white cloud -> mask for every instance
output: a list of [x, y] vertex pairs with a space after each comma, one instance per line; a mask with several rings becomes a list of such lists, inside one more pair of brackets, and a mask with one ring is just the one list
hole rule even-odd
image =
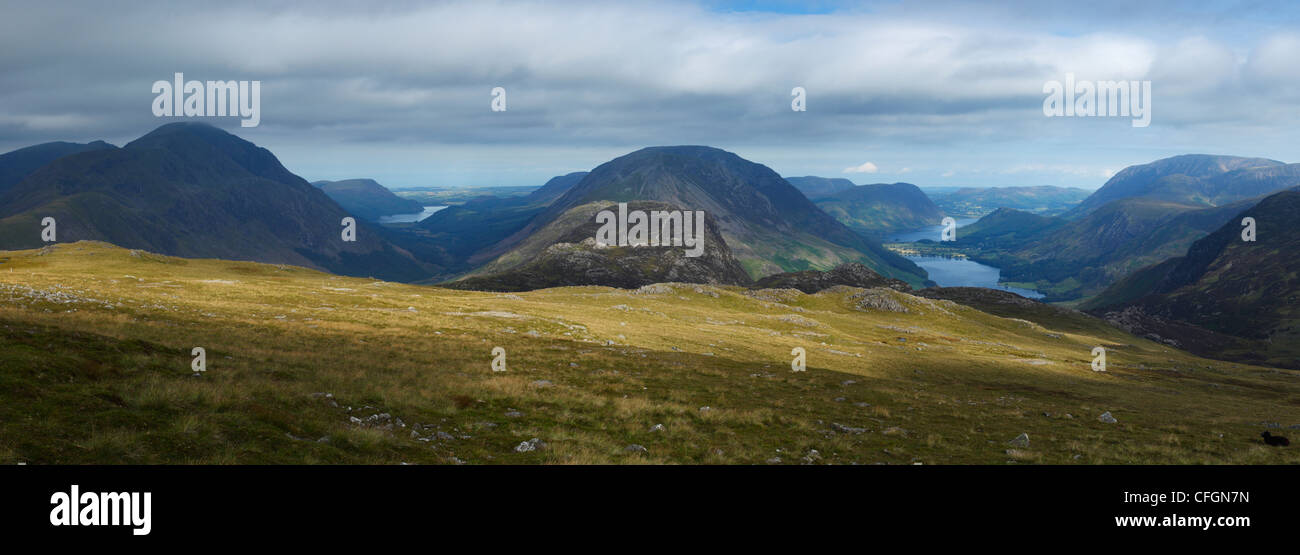
[[878, 167], [873, 163], [868, 161], [858, 166], [849, 167], [844, 169], [842, 173], [864, 173], [873, 174], [878, 172]]

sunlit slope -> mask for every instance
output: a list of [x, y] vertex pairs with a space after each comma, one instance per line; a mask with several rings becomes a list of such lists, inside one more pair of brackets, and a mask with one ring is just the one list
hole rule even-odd
[[[1265, 424], [1300, 425], [1300, 375], [1294, 372], [1200, 359], [1086, 320], [1071, 320], [1070, 332], [987, 314], [948, 301], [920, 298], [889, 290], [838, 288], [817, 294], [670, 284], [633, 291], [594, 287], [552, 289], [516, 294], [477, 293], [339, 277], [297, 267], [163, 257], [92, 242], [0, 254], [0, 463], [760, 463], [1149, 463], [1297, 463], [1297, 451], [1266, 448], [1257, 439]], [[195, 346], [207, 349], [207, 373], [192, 378], [190, 353]], [[1108, 373], [1090, 370], [1091, 350], [1100, 344], [1108, 348]], [[806, 348], [808, 372], [791, 373], [791, 349]], [[491, 372], [492, 349], [506, 349], [507, 372]], [[1022, 432], [1031, 438], [1027, 448], [1007, 444]], [[1097, 416], [1109, 410], [1119, 423], [1100, 423]]]

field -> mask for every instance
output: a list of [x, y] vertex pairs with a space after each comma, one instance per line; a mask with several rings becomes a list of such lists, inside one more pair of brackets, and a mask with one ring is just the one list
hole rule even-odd
[[[1263, 446], [1258, 434], [1300, 424], [1300, 373], [1203, 359], [1123, 333], [1094, 319], [1025, 313], [1024, 319], [997, 317], [965, 306], [888, 291], [839, 288], [808, 296], [797, 291], [663, 284], [632, 291], [597, 287], [562, 288], [515, 294], [476, 293], [335, 276], [301, 268], [242, 262], [172, 258], [83, 241], [30, 251], [0, 252], [0, 463], [63, 464], [461, 464], [876, 464], [1295, 464], [1300, 452]], [[1089, 368], [1095, 346], [1107, 347], [1107, 372]], [[191, 366], [195, 346], [206, 350], [206, 370], [197, 376]], [[791, 371], [792, 350], [806, 349], [807, 372]], [[505, 372], [492, 371], [495, 347], [505, 349]], [[1023, 432], [1029, 445], [1010, 443]], [[1107, 411], [1117, 423], [1098, 420]]]

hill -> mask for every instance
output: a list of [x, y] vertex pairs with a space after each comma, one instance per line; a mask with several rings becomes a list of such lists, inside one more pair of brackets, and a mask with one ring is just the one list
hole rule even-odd
[[[975, 246], [971, 259], [1001, 268], [1003, 277], [1008, 283], [1023, 284], [1046, 294], [1049, 301], [1073, 300], [1097, 294], [1129, 273], [1183, 252], [1194, 241], [1220, 226], [1233, 214], [1248, 206], [1252, 201], [1214, 208], [1201, 208], [1141, 198], [1113, 201], [1075, 221], [1048, 219], [1032, 221], [1021, 215], [1008, 218], [1004, 211], [986, 229], [977, 222], [959, 235], [957, 244]], [[1022, 225], [1015, 236], [995, 234]]]
[[825, 213], [771, 169], [715, 148], [699, 146], [648, 147], [599, 165], [519, 231], [471, 259], [488, 263], [477, 274], [499, 273], [529, 262], [550, 244], [525, 240], [576, 207], [596, 202], [655, 201], [689, 210], [702, 210], [716, 222], [725, 241], [751, 278], [787, 271], [831, 268], [845, 262], [860, 262], [883, 275], [918, 285], [924, 283], [924, 271], [909, 261], [883, 248], [878, 242], [860, 236]]
[[845, 178], [829, 178], [814, 176], [803, 176], [801, 177], [785, 177], [786, 181], [804, 194], [807, 198], [814, 200], [856, 187], [857, 185]]
[[[1215, 231], [1191, 245], [1184, 255], [1138, 271], [1089, 302], [1085, 308], [1137, 333], [1161, 338], [1169, 343], [1208, 356], [1300, 368], [1300, 266], [1294, 254], [1300, 243], [1292, 231], [1300, 222], [1300, 191], [1287, 191], [1270, 196], [1238, 214]], [[1256, 219], [1256, 242], [1243, 241], [1241, 220], [1247, 216]]]
[[422, 212], [424, 208], [419, 202], [399, 197], [372, 179], [351, 179], [339, 181], [316, 181], [311, 184], [320, 189], [346, 211], [358, 218], [373, 222], [384, 216], [399, 214], [409, 214]]
[[906, 282], [882, 277], [865, 266], [855, 263], [847, 263], [826, 271], [809, 270], [769, 275], [752, 284], [750, 289], [795, 289], [808, 294], [813, 294], [837, 286], [868, 288], [882, 287], [907, 292], [912, 290]]
[[418, 280], [432, 274], [438, 264], [416, 260], [407, 250], [397, 248], [362, 223], [355, 242], [343, 242], [341, 222], [348, 214], [319, 190], [284, 168], [271, 152], [214, 127], [197, 123], [166, 124], [120, 149], [98, 149], [59, 158], [23, 179], [0, 197], [0, 247], [9, 249], [41, 247], [41, 218], [55, 217], [59, 241], [101, 240], [127, 247], [178, 256], [250, 260], [308, 266], [343, 274], [381, 277], [396, 280]]
[[1279, 172], [1295, 177], [1300, 168], [1278, 168], [1285, 163], [1270, 159], [1215, 155], [1190, 154], [1171, 157], [1144, 164], [1127, 167], [1112, 177], [1099, 189], [1066, 215], [1072, 219], [1079, 218], [1115, 200], [1131, 198], [1145, 198], [1171, 203], [1205, 207], [1227, 204], [1270, 193], [1288, 186], [1270, 183], [1270, 177], [1277, 178]]
[[0, 194], [2, 194], [30, 174], [53, 161], [68, 155], [94, 150], [113, 149], [117, 147], [102, 141], [95, 141], [87, 144], [64, 142], [50, 142], [23, 148], [0, 155]]
[[945, 214], [959, 218], [979, 218], [1002, 208], [1008, 208], [1045, 216], [1059, 215], [1073, 208], [1090, 195], [1091, 191], [1083, 189], [1051, 186], [961, 188], [951, 192], [933, 195], [934, 202]]
[[[525, 241], [546, 245], [538, 256], [524, 264], [498, 273], [479, 275], [443, 285], [451, 288], [490, 291], [524, 291], [565, 286], [598, 285], [631, 289], [666, 281], [701, 284], [728, 285], [747, 284], [750, 280], [722, 237], [716, 222], [706, 214], [704, 248], [699, 257], [686, 256], [684, 247], [664, 246], [597, 246], [595, 238], [600, 227], [595, 215], [602, 210], [618, 210], [616, 205], [596, 202], [572, 209]], [[637, 200], [627, 204], [628, 211], [677, 210], [673, 205]]]
[[[1300, 451], [1267, 448], [1258, 441], [1262, 422], [1300, 425], [1300, 383], [1297, 372], [1202, 359], [1086, 318], [1076, 330], [1038, 324], [1006, 307], [1011, 318], [888, 289], [832, 288], [811, 296], [794, 290], [661, 284], [634, 291], [596, 287], [561, 288], [502, 295], [340, 277], [292, 266], [166, 257], [85, 242], [0, 255], [0, 464], [633, 464], [660, 463], [703, 464], [1300, 464]], [[1108, 349], [1107, 373], [1090, 370], [1091, 349], [1102, 344]], [[207, 372], [193, 378], [191, 349], [206, 348]], [[791, 350], [805, 348], [807, 372], [791, 372]], [[495, 346], [505, 351], [506, 372], [492, 372]], [[1009, 449], [1008, 442], [1026, 432], [1031, 446]], [[1097, 421], [1103, 411], [1116, 416], [1118, 424]]]
[[416, 225], [412, 231], [431, 238], [461, 260], [473, 260], [476, 255], [518, 232], [543, 210], [584, 177], [588, 172], [575, 172], [566, 175], [553, 177], [543, 186], [524, 195], [500, 197], [494, 196], [481, 196], [439, 211]]
[[829, 215], [858, 233], [870, 235], [899, 230], [909, 230], [940, 223], [944, 214], [919, 187], [907, 183], [862, 185], [830, 194], [815, 200], [815, 204]]

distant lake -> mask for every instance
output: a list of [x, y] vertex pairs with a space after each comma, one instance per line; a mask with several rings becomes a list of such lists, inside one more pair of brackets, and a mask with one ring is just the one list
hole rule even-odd
[[1032, 290], [1010, 287], [999, 284], [1000, 272], [998, 268], [978, 263], [971, 260], [928, 256], [909, 256], [908, 258], [928, 272], [930, 280], [943, 287], [981, 287], [1012, 292], [1027, 298], [1041, 299], [1044, 295]]
[[447, 208], [447, 206], [426, 206], [422, 212], [406, 214], [399, 214], [379, 217], [378, 223], [408, 223], [419, 222], [427, 218], [440, 210]]
[[[1000, 269], [966, 259], [949, 258], [932, 256], [908, 256], [907, 258], [927, 271], [930, 279], [942, 287], [981, 287], [1012, 292], [1027, 298], [1044, 298], [1043, 294], [1031, 290], [999, 285]], [[884, 242], [906, 243], [927, 239], [938, 242], [943, 225], [935, 225], [913, 230], [889, 234], [884, 237]], [[977, 218], [956, 219], [959, 238], [961, 234], [960, 228], [978, 220]]]

